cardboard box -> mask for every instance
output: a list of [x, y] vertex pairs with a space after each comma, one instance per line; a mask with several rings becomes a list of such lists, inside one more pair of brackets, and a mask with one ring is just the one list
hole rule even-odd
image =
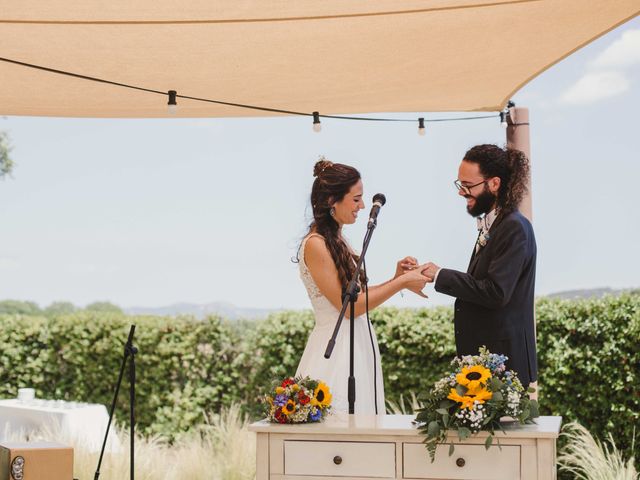
[[73, 448], [56, 443], [44, 442], [17, 443], [13, 442], [1, 442], [0, 447], [0, 480], [73, 480]]

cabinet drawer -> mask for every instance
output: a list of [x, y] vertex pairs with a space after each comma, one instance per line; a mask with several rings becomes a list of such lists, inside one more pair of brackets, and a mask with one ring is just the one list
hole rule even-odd
[[455, 450], [452, 456], [448, 456], [449, 448], [448, 444], [437, 446], [435, 461], [431, 463], [428, 453], [424, 444], [416, 443], [403, 443], [403, 478], [412, 479], [442, 479], [461, 480], [465, 479], [482, 480], [517, 480], [521, 479], [520, 470], [520, 446], [503, 445], [501, 451], [497, 446], [493, 446], [487, 451], [483, 445], [471, 445], [467, 444], [455, 445]]
[[395, 478], [396, 474], [395, 443], [311, 441], [284, 441], [284, 475], [333, 476], [381, 478]]

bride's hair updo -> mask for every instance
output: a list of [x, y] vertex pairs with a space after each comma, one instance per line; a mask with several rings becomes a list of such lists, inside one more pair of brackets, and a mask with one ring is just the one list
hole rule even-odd
[[[331, 162], [322, 157], [314, 166], [313, 174], [315, 178], [311, 193], [311, 203], [313, 214], [313, 220], [309, 227], [309, 232], [314, 231], [323, 236], [327, 247], [337, 268], [340, 282], [343, 289], [347, 286], [354, 273], [358, 257], [351, 253], [346, 243], [340, 235], [339, 225], [331, 214], [332, 204], [341, 201], [350, 190], [361, 178], [360, 173], [354, 168], [347, 165]], [[364, 276], [361, 271], [361, 282], [364, 282]]]

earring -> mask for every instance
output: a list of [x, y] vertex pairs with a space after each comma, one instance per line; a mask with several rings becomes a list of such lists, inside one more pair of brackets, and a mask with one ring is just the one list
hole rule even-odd
[[333, 217], [335, 217], [336, 211], [335, 212], [335, 207], [332, 207], [330, 210], [330, 215]]

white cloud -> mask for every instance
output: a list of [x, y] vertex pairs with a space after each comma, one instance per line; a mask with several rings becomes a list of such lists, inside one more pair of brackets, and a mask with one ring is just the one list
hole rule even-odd
[[593, 103], [625, 93], [630, 89], [631, 83], [624, 69], [640, 64], [640, 29], [626, 30], [619, 38], [612, 43], [588, 64], [588, 71], [563, 93], [559, 100], [562, 104], [584, 105]]
[[561, 101], [566, 104], [581, 105], [593, 103], [603, 99], [610, 98], [621, 94], [629, 90], [630, 86], [630, 82], [626, 76], [621, 72], [613, 71], [602, 71], [598, 72], [589, 72], [584, 75], [571, 87], [562, 95]]
[[625, 31], [619, 39], [615, 41], [608, 47], [589, 64], [596, 68], [619, 68], [628, 67], [636, 64], [640, 64], [640, 29]]

